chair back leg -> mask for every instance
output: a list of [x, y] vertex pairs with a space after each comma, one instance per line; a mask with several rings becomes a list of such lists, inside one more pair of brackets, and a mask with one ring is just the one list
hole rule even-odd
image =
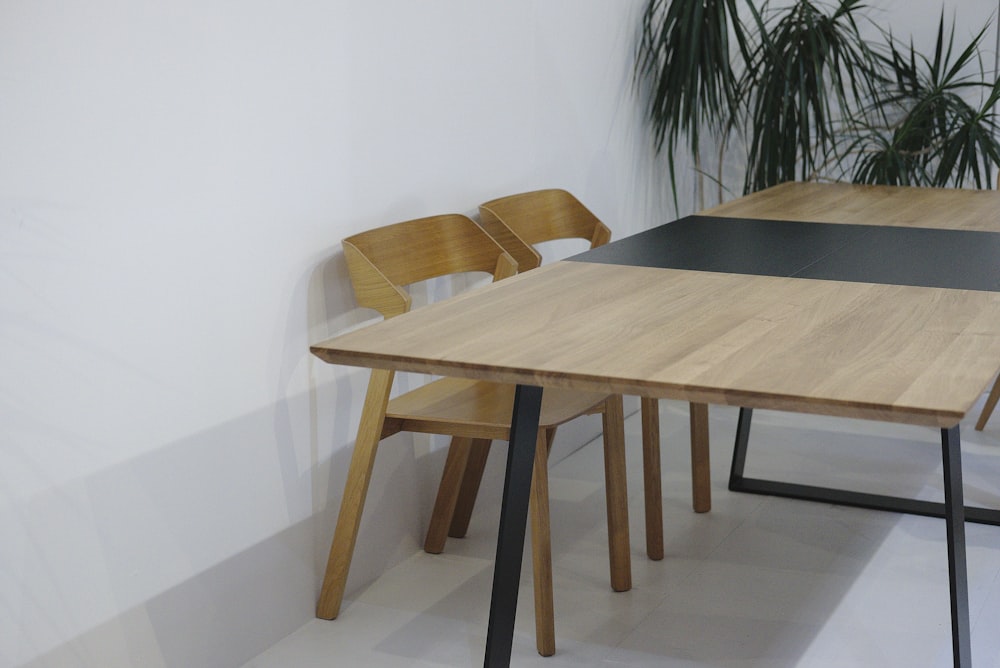
[[652, 560], [661, 560], [664, 556], [661, 475], [659, 412], [659, 403], [657, 399], [644, 397], [641, 400], [641, 413], [643, 456], [646, 546], [647, 556]]
[[435, 503], [425, 539], [424, 551], [433, 554], [441, 554], [447, 541], [449, 530], [460, 495], [460, 490], [466, 473], [473, 442], [471, 438], [457, 436], [452, 438], [448, 451]]
[[463, 538], [467, 532], [484, 472], [492, 441], [488, 439], [473, 439], [472, 445], [465, 473], [463, 477], [456, 505], [448, 532], [448, 536], [454, 538]]
[[985, 403], [980, 416], [975, 426], [976, 431], [982, 431], [995, 408], [997, 403], [1000, 398], [1000, 377], [998, 377], [993, 386]]
[[554, 607], [548, 477], [548, 458], [550, 443], [545, 430], [539, 430], [536, 446], [530, 497], [530, 515], [532, 542], [532, 557], [534, 584], [536, 647], [540, 656], [552, 656], [555, 652]]

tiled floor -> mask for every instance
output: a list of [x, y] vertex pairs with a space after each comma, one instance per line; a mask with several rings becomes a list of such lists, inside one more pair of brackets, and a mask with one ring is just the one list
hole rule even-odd
[[[534, 653], [530, 559], [525, 562], [512, 665], [552, 668], [602, 666], [823, 668], [846, 666], [914, 668], [951, 665], [949, 598], [943, 521], [728, 492], [725, 488], [736, 418], [734, 409], [711, 408], [714, 499], [712, 513], [696, 515], [690, 509], [686, 405], [662, 401], [666, 559], [648, 561], [644, 554], [639, 448], [630, 446], [629, 460], [634, 587], [629, 593], [612, 593], [608, 581], [600, 443], [591, 444], [554, 466], [551, 474], [556, 610], [557, 655], [545, 659]], [[445, 555], [415, 554], [346, 603], [339, 620], [311, 622], [247, 664], [245, 668], [367, 667], [371, 668], [480, 666], [482, 662], [495, 537], [495, 509], [484, 509], [474, 520], [479, 529], [463, 540], [452, 540]], [[940, 498], [940, 442], [937, 430], [818, 417], [757, 412], [746, 474], [925, 498]], [[1000, 527], [968, 524], [967, 534], [973, 650], [976, 667], [1000, 668]], [[984, 433], [973, 432], [971, 421], [962, 428], [967, 503], [1000, 508], [1000, 418], [997, 414]], [[626, 421], [629, 444], [639, 443], [639, 421], [636, 415]]]

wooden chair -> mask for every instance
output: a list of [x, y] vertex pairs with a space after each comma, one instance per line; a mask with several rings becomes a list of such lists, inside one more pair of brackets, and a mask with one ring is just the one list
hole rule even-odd
[[[455, 378], [442, 378], [389, 400], [394, 373], [386, 370], [372, 370], [316, 615], [330, 620], [338, 615], [379, 441], [402, 430], [453, 436], [442, 479], [453, 480], [466, 469], [469, 457], [479, 444], [495, 439], [508, 440], [515, 387], [509, 385]], [[403, 222], [354, 235], [342, 242], [358, 304], [375, 309], [388, 318], [408, 311], [412, 301], [403, 286], [440, 276], [469, 272], [487, 272], [497, 281], [516, 273], [516, 261], [471, 219], [461, 215], [444, 215]], [[544, 657], [555, 652], [548, 498], [547, 457], [556, 427], [579, 415], [601, 412], [603, 419], [612, 589], [623, 592], [631, 587], [622, 405], [620, 396], [553, 389], [544, 390], [531, 493], [531, 515], [537, 648]], [[440, 492], [436, 505], [453, 509], [455, 497], [442, 499]]]
[[[518, 260], [518, 271], [525, 271], [540, 266], [542, 259], [535, 245], [557, 239], [578, 238], [588, 241], [592, 249], [607, 243], [611, 240], [611, 231], [571, 193], [560, 189], [545, 189], [506, 196], [486, 202], [479, 207], [481, 225]], [[661, 482], [659, 414], [657, 399], [644, 397], [640, 399], [643, 442], [645, 518], [647, 555], [655, 561], [664, 557]], [[711, 506], [707, 428], [707, 405], [691, 404], [691, 421], [702, 421], [701, 429], [691, 429], [703, 437], [692, 442], [693, 506], [696, 512], [707, 512]]]
[[[541, 243], [561, 239], [584, 239], [593, 248], [606, 244], [611, 240], [611, 230], [571, 193], [561, 189], [545, 189], [515, 194], [495, 199], [479, 206], [480, 224], [517, 260], [519, 273], [536, 268], [542, 264], [542, 256], [535, 246]], [[664, 557], [661, 483], [660, 444], [658, 404], [657, 399], [641, 398], [641, 412], [643, 443], [645, 522], [647, 556], [655, 561]]]
[[985, 403], [980, 416], [975, 426], [975, 430], [982, 431], [986, 424], [1000, 399], [1000, 376], [995, 381]]

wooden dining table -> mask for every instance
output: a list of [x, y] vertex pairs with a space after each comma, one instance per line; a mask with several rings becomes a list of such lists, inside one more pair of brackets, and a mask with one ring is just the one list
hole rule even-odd
[[[697, 408], [714, 403], [742, 407], [733, 471], [740, 463], [740, 431], [745, 459], [750, 410], [769, 409], [921, 425], [941, 431], [944, 501], [927, 513], [943, 516], [948, 555], [954, 664], [972, 666], [966, 563], [959, 421], [971, 410], [1000, 367], [1000, 196], [997, 192], [790, 182], [649, 230], [570, 259], [554, 263], [313, 346], [313, 353], [330, 363], [484, 379], [517, 384], [500, 523], [485, 659], [486, 667], [509, 666], [540, 398], [546, 387], [563, 387], [687, 401]], [[707, 448], [707, 435], [692, 432], [693, 447]], [[707, 429], [707, 420], [693, 422], [695, 432]]]

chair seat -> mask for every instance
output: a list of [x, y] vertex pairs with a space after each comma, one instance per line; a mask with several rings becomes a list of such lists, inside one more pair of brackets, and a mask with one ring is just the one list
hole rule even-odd
[[[407, 431], [504, 440], [508, 440], [515, 390], [515, 385], [448, 377], [424, 385], [389, 401], [382, 438], [399, 431]], [[543, 394], [539, 427], [543, 429], [555, 427], [584, 414], [598, 412], [609, 395], [601, 393], [547, 388]]]

